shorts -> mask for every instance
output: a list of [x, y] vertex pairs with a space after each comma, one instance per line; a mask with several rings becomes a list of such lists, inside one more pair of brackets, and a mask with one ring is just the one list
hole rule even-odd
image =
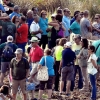
[[72, 64], [71, 66], [66, 67], [68, 66], [62, 68], [61, 73], [61, 81], [67, 81], [68, 80], [73, 81], [74, 79], [74, 68]]
[[20, 87], [23, 94], [26, 94], [26, 79], [20, 80], [16, 80], [12, 79], [12, 94], [17, 94], [18, 90], [19, 86]]
[[53, 84], [54, 82], [53, 83], [54, 79], [54, 76], [49, 76], [49, 77], [48, 81], [40, 81], [40, 88], [38, 89], [43, 90], [45, 89], [45, 84], [47, 87], [47, 89], [52, 89]]
[[15, 44], [19, 47], [17, 48], [21, 48], [23, 51], [24, 54], [25, 52], [25, 50], [26, 42], [22, 43], [17, 43]]
[[9, 66], [10, 62], [1, 62], [1, 73], [4, 73], [9, 70]]

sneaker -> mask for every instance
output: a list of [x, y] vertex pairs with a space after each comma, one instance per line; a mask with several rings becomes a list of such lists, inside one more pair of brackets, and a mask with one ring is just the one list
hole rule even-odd
[[68, 97], [72, 94], [69, 93], [67, 93], [66, 96]]

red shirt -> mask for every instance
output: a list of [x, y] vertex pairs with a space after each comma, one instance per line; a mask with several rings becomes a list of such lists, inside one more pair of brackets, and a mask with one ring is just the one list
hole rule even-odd
[[28, 26], [25, 22], [25, 24], [22, 24], [17, 30], [18, 34], [17, 32], [16, 42], [18, 43], [22, 43], [27, 42], [28, 38]]
[[33, 48], [35, 47], [32, 47], [29, 54], [31, 61], [32, 62], [36, 62], [40, 61], [41, 57], [42, 59], [43, 54], [43, 50], [38, 46], [37, 47]]

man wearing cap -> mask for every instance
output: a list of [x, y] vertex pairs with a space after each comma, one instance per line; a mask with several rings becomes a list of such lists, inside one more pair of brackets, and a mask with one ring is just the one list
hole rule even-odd
[[20, 13], [20, 9], [18, 5], [15, 5], [14, 7], [14, 11], [9, 15], [11, 20], [13, 17], [14, 16], [20, 17], [21, 16]]
[[[29, 58], [28, 59], [30, 63], [31, 61], [32, 66], [32, 70], [30, 74], [31, 77], [30, 78], [32, 79], [36, 86], [39, 85], [39, 81], [37, 79], [37, 73], [36, 75], [37, 71], [38, 64], [43, 55], [43, 49], [42, 51], [41, 46], [40, 48], [38, 44], [39, 42], [39, 41], [37, 37], [32, 37], [30, 41], [32, 46], [32, 47], [29, 54]], [[32, 77], [34, 74], [35, 76], [32, 78]]]
[[26, 93], [25, 89], [26, 91], [26, 79], [27, 79], [29, 75], [29, 70], [30, 72], [29, 68], [29, 64], [27, 60], [28, 59], [26, 59], [22, 56], [23, 54], [23, 50], [21, 48], [17, 48], [19, 49], [16, 49], [15, 53], [16, 57], [11, 60], [10, 65], [10, 74], [12, 77], [12, 92], [13, 100], [16, 100], [16, 95], [18, 91], [19, 86], [20, 87], [23, 94], [24, 99], [22, 100], [27, 100]]
[[69, 95], [70, 90], [71, 82], [74, 78], [74, 68], [73, 70], [74, 65], [74, 61], [76, 58], [75, 54], [71, 49], [72, 43], [71, 42], [67, 42], [65, 45], [65, 48], [62, 53], [62, 59], [60, 65], [60, 69], [62, 66], [61, 72], [61, 76], [60, 89], [60, 94], [61, 96], [63, 89], [65, 80], [66, 82], [67, 80], [66, 94], [68, 97]]
[[[0, 46], [0, 50], [1, 62], [1, 70], [0, 81], [0, 85], [3, 85], [3, 80], [6, 72], [9, 70], [9, 66], [11, 59], [15, 56], [14, 53], [17, 48], [17, 45], [15, 43], [11, 43], [13, 42], [13, 37], [12, 36], [8, 36], [7, 38], [7, 42], [1, 44]], [[4, 52], [7, 46], [8, 46], [12, 47], [10, 48], [13, 49], [13, 53], [9, 58], [5, 57], [4, 56]], [[6, 53], [6, 52], [5, 51], [5, 53]]]
[[[81, 69], [79, 66], [78, 60], [77, 57], [75, 61], [74, 72], [75, 70], [74, 77], [74, 81], [72, 81], [71, 86], [71, 90], [73, 91], [75, 84], [75, 80], [77, 72], [78, 72], [79, 77], [78, 84], [78, 89], [82, 89], [83, 87], [83, 79]], [[76, 56], [78, 55], [82, 47], [81, 42], [81, 36], [79, 34], [75, 34], [74, 37], [74, 43], [72, 45], [72, 50], [75, 52]]]
[[11, 35], [11, 37], [12, 35], [14, 40], [15, 40], [16, 26], [15, 24], [11, 22], [9, 16], [5, 13], [4, 12], [0, 18], [0, 26], [2, 30], [1, 37], [0, 36], [1, 40], [1, 44], [2, 43], [6, 42], [7, 36]]

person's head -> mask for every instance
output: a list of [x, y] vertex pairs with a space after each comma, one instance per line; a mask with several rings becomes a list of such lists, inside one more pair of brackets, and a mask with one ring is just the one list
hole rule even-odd
[[51, 17], [52, 21], [55, 21], [56, 19], [56, 14], [52, 14]]
[[20, 11], [20, 7], [17, 5], [15, 5], [14, 8], [14, 12], [19, 13]]
[[19, 22], [21, 24], [26, 22], [26, 17], [25, 16], [21, 16]]
[[15, 52], [15, 54], [17, 59], [21, 59], [23, 55], [23, 50], [21, 48], [17, 48]]
[[60, 47], [61, 46], [64, 46], [65, 42], [66, 44], [67, 39], [65, 38], [61, 38], [59, 42]]
[[84, 16], [84, 12], [80, 12], [81, 18], [85, 17]]
[[59, 43], [60, 39], [57, 39], [56, 42], [56, 46], [60, 44]]
[[74, 17], [81, 12], [77, 10], [77, 11], [74, 12]]
[[79, 34], [75, 34], [74, 36], [74, 40], [76, 44], [80, 44], [81, 40], [81, 36]]
[[14, 24], [18, 23], [19, 21], [19, 17], [15, 16], [13, 16], [11, 20]]
[[43, 11], [42, 9], [41, 14], [40, 16], [43, 18], [46, 18], [47, 16], [47, 12], [44, 10]]
[[33, 11], [32, 10], [28, 10], [27, 13], [27, 18], [33, 18]]
[[37, 24], [38, 23], [40, 18], [38, 18], [40, 17], [36, 15], [34, 16], [34, 20]]
[[56, 15], [56, 19], [58, 22], [62, 22], [62, 20], [63, 16], [61, 15]]
[[3, 2], [7, 5], [8, 4], [12, 1], [8, 0], [4, 0]]
[[13, 38], [10, 34], [7, 38], [7, 42], [13, 42]]
[[36, 47], [38, 45], [39, 41], [37, 37], [32, 37], [30, 41], [32, 46], [32, 47]]
[[75, 20], [79, 22], [80, 22], [81, 18], [80, 12], [79, 14], [76, 14], [75, 16]]
[[91, 54], [95, 52], [95, 47], [92, 45], [91, 44], [88, 48], [88, 53]]
[[84, 17], [87, 18], [89, 17], [89, 12], [90, 11], [86, 10], [84, 12]]
[[72, 47], [72, 43], [70, 42], [66, 42], [64, 45], [65, 48], [71, 48]]
[[66, 7], [63, 11], [64, 15], [67, 17], [71, 16], [69, 15], [71, 14], [69, 9], [67, 8]]
[[62, 9], [58, 8], [57, 11], [57, 15], [63, 15], [63, 13]]
[[97, 23], [100, 23], [100, 14], [95, 14], [95, 17], [94, 18]]
[[49, 49], [45, 49], [44, 51], [44, 55], [46, 55], [50, 56], [51, 54], [51, 50]]
[[0, 93], [3, 93], [5, 95], [9, 95], [9, 87], [7, 85], [3, 85], [0, 89]]
[[32, 8], [33, 14], [38, 14], [38, 8], [37, 7], [34, 7]]
[[83, 38], [82, 41], [82, 48], [88, 49], [88, 40], [85, 38]]

